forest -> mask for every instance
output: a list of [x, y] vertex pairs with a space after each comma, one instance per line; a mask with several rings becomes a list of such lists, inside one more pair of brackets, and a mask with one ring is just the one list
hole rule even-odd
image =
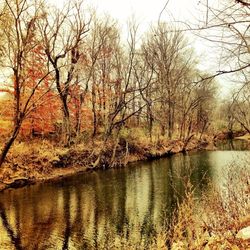
[[[79, 172], [121, 167], [136, 161], [154, 159], [182, 152], [197, 150], [214, 150], [218, 141], [250, 134], [250, 88], [249, 84], [250, 54], [249, 35], [250, 1], [224, 0], [218, 8], [206, 1], [200, 1], [204, 16], [200, 23], [194, 24], [162, 21], [160, 15], [158, 21], [141, 34], [140, 26], [134, 18], [128, 20], [126, 36], [122, 32], [119, 22], [109, 15], [99, 15], [97, 11], [82, 0], [66, 2], [63, 8], [56, 7], [41, 0], [0, 0], [0, 68], [0, 189], [23, 186], [41, 180], [51, 179]], [[190, 34], [209, 42], [220, 51], [216, 71], [202, 71], [199, 66], [200, 61], [207, 60], [198, 55], [192, 44]], [[230, 81], [231, 87], [230, 93], [223, 97], [220, 81]]]

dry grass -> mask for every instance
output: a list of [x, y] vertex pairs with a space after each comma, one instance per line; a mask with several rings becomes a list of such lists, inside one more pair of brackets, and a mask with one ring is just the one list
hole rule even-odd
[[248, 133], [243, 136], [237, 137], [237, 139], [250, 140], [250, 134]]
[[45, 176], [51, 172], [52, 167], [50, 163], [51, 162], [58, 159], [58, 155], [62, 154], [65, 149], [57, 147], [55, 148], [49, 141], [43, 140], [32, 140], [28, 142], [20, 142], [16, 141], [10, 151], [3, 166], [0, 171], [0, 175], [1, 179], [5, 182], [9, 182], [12, 180], [22, 178], [36, 178], [44, 175]]
[[203, 195], [203, 197], [199, 202], [195, 200], [192, 186], [188, 185], [185, 199], [179, 206], [178, 212], [173, 222], [172, 228], [168, 235], [171, 247], [171, 249], [241, 249], [243, 250], [250, 249], [250, 241], [240, 239], [236, 236], [239, 230], [250, 225], [250, 173], [249, 168], [245, 167], [242, 168], [236, 165], [235, 167], [231, 166], [227, 176], [225, 176], [223, 187], [211, 186], [210, 192]]
[[110, 232], [109, 231], [103, 240], [103, 241], [99, 242], [97, 246], [92, 246], [90, 245], [86, 246], [86, 249], [91, 249], [112, 250], [144, 250], [148, 249], [151, 250], [155, 250], [166, 249], [166, 234], [165, 232], [159, 233], [156, 237], [152, 238], [145, 238], [138, 240], [138, 238], [134, 239], [133, 235], [125, 236], [116, 236]]
[[11, 158], [21, 160], [21, 162], [29, 161], [31, 159], [29, 158], [40, 160], [50, 160], [57, 156], [60, 153], [65, 149], [58, 147], [56, 147], [48, 141], [46, 140], [38, 140], [40, 141], [34, 140], [32, 140], [28, 142], [16, 142], [11, 149], [9, 154]]
[[4, 136], [8, 135], [9, 131], [10, 133], [10, 129], [12, 126], [12, 122], [7, 120], [4, 120], [0, 119], [0, 129], [1, 135], [6, 135]]

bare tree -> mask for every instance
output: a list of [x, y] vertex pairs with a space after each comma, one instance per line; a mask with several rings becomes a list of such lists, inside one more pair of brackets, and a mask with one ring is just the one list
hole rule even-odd
[[231, 130], [235, 121], [245, 130], [249, 132], [249, 119], [250, 115], [247, 111], [248, 107], [248, 91], [250, 67], [250, 38], [249, 34], [250, 28], [250, 5], [249, 1], [235, 1], [231, 0], [225, 1], [219, 1], [218, 7], [208, 2], [209, 4], [202, 2], [207, 11], [206, 23], [203, 27], [199, 27], [201, 36], [210, 42], [217, 45], [219, 48], [218, 66], [219, 70], [214, 74], [207, 77], [208, 78], [219, 76], [219, 75], [230, 74], [230, 79], [232, 84], [236, 83], [241, 86], [234, 91], [231, 104], [228, 109], [229, 113], [228, 116], [229, 128]]
[[230, 118], [235, 120], [237, 124], [239, 124], [241, 128], [249, 133], [250, 133], [250, 111], [249, 113], [250, 107], [250, 88], [249, 84], [244, 84], [242, 88], [238, 89], [233, 92], [232, 97], [231, 103], [229, 107], [230, 114], [232, 117]]
[[103, 19], [95, 17], [93, 23], [87, 45], [88, 55], [88, 63], [85, 68], [86, 79], [86, 83], [90, 87], [91, 95], [91, 99], [93, 118], [93, 131], [92, 136], [95, 137], [97, 133], [98, 127], [101, 124], [105, 126], [107, 122], [107, 115], [111, 98], [112, 100], [114, 80], [116, 82], [116, 72], [115, 67], [116, 63], [115, 58], [117, 53], [119, 49], [119, 41], [120, 43], [118, 28], [117, 23], [108, 16]]
[[63, 9], [61, 10], [56, 9], [50, 10], [44, 15], [44, 18], [40, 24], [41, 37], [42, 35], [46, 54], [51, 65], [55, 72], [55, 77], [56, 87], [61, 101], [63, 114], [63, 142], [68, 146], [71, 142], [72, 136], [72, 131], [70, 117], [70, 111], [68, 106], [68, 102], [70, 86], [73, 84], [73, 79], [77, 64], [81, 56], [80, 51], [80, 47], [84, 41], [86, 35], [89, 30], [89, 25], [91, 18], [84, 16], [83, 1], [78, 1], [80, 2], [69, 3], [65, 5]]
[[18, 135], [23, 122], [28, 115], [38, 104], [41, 98], [45, 95], [47, 90], [39, 98], [34, 99], [34, 96], [37, 90], [50, 73], [48, 70], [41, 75], [36, 80], [35, 78], [31, 88], [28, 88], [27, 83], [27, 78], [26, 73], [27, 67], [32, 67], [32, 65], [28, 65], [30, 56], [32, 56], [33, 50], [36, 46], [40, 44], [39, 38], [36, 33], [37, 24], [42, 16], [42, 1], [31, 2], [26, 0], [14, 1], [4, 0], [4, 14], [0, 18], [2, 29], [1, 33], [5, 41], [5, 45], [2, 49], [2, 55], [3, 59], [2, 66], [3, 70], [10, 71], [13, 77], [11, 83], [4, 88], [13, 93], [14, 99], [13, 101], [14, 105], [13, 123], [14, 123], [11, 134], [3, 148], [0, 157], [0, 166], [2, 165], [10, 148]]
[[192, 30], [200, 31], [195, 34], [217, 46], [220, 50], [218, 53], [219, 56], [218, 61], [218, 71], [214, 74], [207, 77], [214, 77], [225, 74], [229, 74], [239, 72], [249, 72], [250, 65], [249, 61], [250, 49], [249, 41], [250, 42], [249, 32], [250, 26], [250, 4], [246, 1], [222, 0], [224, 1], [219, 1], [217, 5], [208, 1], [200, 1], [206, 11], [206, 16], [204, 24], [196, 28], [192, 27], [188, 27]]
[[185, 74], [187, 70], [186, 64], [189, 63], [191, 55], [186, 54], [187, 56], [185, 59], [182, 55], [185, 53], [187, 45], [183, 36], [178, 30], [172, 31], [173, 28], [164, 23], [160, 23], [156, 28], [153, 28], [144, 45], [144, 50], [147, 57], [146, 59], [148, 63], [152, 65], [157, 81], [158, 95], [160, 96], [159, 109], [158, 108], [159, 119], [162, 129], [162, 134], [165, 134], [165, 130], [167, 127], [168, 134], [168, 138], [171, 139], [173, 135], [175, 124], [176, 100], [177, 102], [178, 91], [182, 81], [181, 80]]

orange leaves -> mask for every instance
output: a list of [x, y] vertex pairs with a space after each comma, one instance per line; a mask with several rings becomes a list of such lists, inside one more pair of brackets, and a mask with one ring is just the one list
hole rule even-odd
[[[57, 95], [51, 90], [40, 88], [36, 93], [34, 97], [35, 99], [39, 99], [39, 102], [34, 102], [33, 101], [34, 105], [30, 107], [30, 112], [27, 116], [23, 123], [21, 130], [21, 134], [27, 136], [35, 133], [36, 134], [45, 134], [56, 131], [55, 130], [55, 124], [60, 118], [61, 113], [60, 112], [60, 104]], [[45, 95], [44, 91], [48, 91]]]

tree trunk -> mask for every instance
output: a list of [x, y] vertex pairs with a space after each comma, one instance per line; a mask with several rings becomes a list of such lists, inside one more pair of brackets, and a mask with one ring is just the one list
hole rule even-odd
[[63, 129], [62, 133], [63, 141], [67, 147], [68, 146], [69, 146], [71, 142], [72, 136], [71, 129], [70, 116], [68, 107], [66, 97], [62, 98], [63, 110]]
[[172, 139], [172, 107], [170, 95], [169, 93], [168, 102], [168, 139], [172, 140], [170, 139]]
[[1, 167], [12, 145], [19, 133], [21, 126], [23, 118], [23, 115], [21, 111], [20, 110], [20, 91], [19, 80], [18, 71], [16, 70], [14, 70], [15, 81], [14, 82], [14, 120], [13, 118], [14, 125], [13, 130], [11, 135], [5, 144], [2, 150], [0, 157], [0, 167]]
[[8, 140], [5, 144], [2, 150], [0, 157], [0, 167], [1, 167], [10, 149], [18, 134], [20, 129], [21, 125], [20, 123], [17, 123], [13, 130], [12, 134]]
[[151, 108], [151, 107], [148, 103], [147, 108], [147, 114], [148, 130], [150, 138], [150, 141], [152, 141], [152, 134], [153, 120]]
[[[141, 111], [140, 111], [138, 112], [137, 113], [137, 120], [136, 124], [139, 128], [140, 125], [140, 123], [141, 117], [140, 119], [141, 113]], [[138, 105], [139, 108], [141, 106], [141, 102], [139, 100]]]
[[96, 88], [94, 83], [93, 82], [92, 91], [92, 104], [93, 120], [93, 130], [92, 137], [95, 137], [97, 132], [97, 119], [96, 104]]
[[81, 126], [82, 118], [81, 120], [82, 112], [83, 98], [83, 94], [80, 94], [79, 106], [77, 108], [76, 124], [75, 131], [76, 129], [76, 135], [79, 136], [81, 131]]
[[170, 139], [171, 141], [172, 137], [172, 133], [171, 128], [172, 122], [170, 106], [169, 105], [168, 116], [168, 139]]

